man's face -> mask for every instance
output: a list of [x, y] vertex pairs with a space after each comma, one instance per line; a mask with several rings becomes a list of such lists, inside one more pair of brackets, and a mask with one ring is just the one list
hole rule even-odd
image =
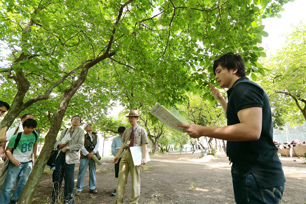
[[135, 126], [137, 124], [138, 118], [139, 117], [135, 117], [131, 116], [133, 117], [128, 117], [129, 121], [132, 126]]
[[92, 130], [92, 125], [87, 125], [87, 127], [85, 129], [86, 132], [91, 132]]
[[81, 123], [81, 118], [79, 117], [74, 117], [73, 119], [72, 117], [71, 124], [74, 126], [79, 126]]
[[25, 126], [24, 129], [24, 134], [27, 135], [31, 134], [34, 130], [36, 128], [30, 127]]
[[34, 119], [34, 116], [29, 114], [30, 115], [28, 115], [22, 120], [22, 124], [25, 120], [30, 119]]
[[233, 69], [229, 70], [226, 68], [224, 68], [220, 65], [216, 68], [215, 73], [215, 78], [218, 83], [221, 89], [222, 88], [229, 88], [233, 85], [235, 73], [237, 72], [237, 69]]
[[4, 106], [0, 106], [0, 116], [2, 116], [7, 110], [8, 109]]

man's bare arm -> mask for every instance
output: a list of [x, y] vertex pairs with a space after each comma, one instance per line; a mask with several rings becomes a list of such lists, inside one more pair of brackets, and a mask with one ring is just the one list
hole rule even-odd
[[191, 137], [196, 138], [203, 136], [205, 136], [231, 141], [248, 141], [257, 140], [260, 138], [262, 127], [262, 108], [258, 107], [247, 108], [242, 110], [238, 112], [238, 116], [240, 123], [223, 127], [209, 127], [197, 125], [196, 124], [186, 125], [183, 124], [178, 126], [185, 128], [184, 131], [188, 133]]

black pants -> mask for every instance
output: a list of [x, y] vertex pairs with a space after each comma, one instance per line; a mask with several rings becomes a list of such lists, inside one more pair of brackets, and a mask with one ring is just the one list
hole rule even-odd
[[52, 203], [60, 203], [61, 191], [62, 184], [63, 178], [65, 182], [64, 193], [64, 197], [65, 203], [74, 204], [74, 174], [75, 164], [67, 164], [65, 161], [65, 153], [61, 152], [60, 153], [57, 158], [55, 164], [56, 164], [55, 169], [53, 173], [53, 179], [54, 185], [52, 195]]
[[120, 157], [118, 161], [115, 165], [115, 178], [118, 178], [119, 171], [119, 167], [121, 159]]

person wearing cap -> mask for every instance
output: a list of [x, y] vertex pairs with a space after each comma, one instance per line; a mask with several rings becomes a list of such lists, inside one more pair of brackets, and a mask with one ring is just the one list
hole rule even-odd
[[119, 174], [117, 184], [116, 193], [117, 191], [116, 200], [115, 204], [123, 204], [124, 202], [125, 184], [126, 186], [129, 171], [131, 175], [132, 189], [132, 193], [130, 201], [130, 204], [137, 204], [139, 200], [140, 194], [140, 166], [134, 166], [134, 165], [130, 150], [130, 147], [137, 146], [142, 146], [142, 150], [143, 156], [141, 164], [144, 165], [148, 162], [146, 157], [148, 140], [147, 133], [145, 129], [138, 125], [138, 121], [139, 117], [137, 110], [131, 110], [128, 116], [127, 116], [132, 127], [127, 128], [124, 132], [122, 138], [122, 144], [119, 151], [114, 159], [114, 163], [118, 162], [122, 153], [121, 161], [119, 167]]
[[[122, 127], [119, 127], [117, 133], [118, 131], [119, 136], [115, 137], [112, 142], [112, 153], [115, 158], [122, 144], [122, 136], [126, 128], [124, 126], [120, 126]], [[121, 160], [121, 156], [116, 164], [114, 164], [115, 168], [115, 178], [118, 178], [119, 170], [119, 165]], [[116, 196], [116, 189], [114, 189], [114, 192], [113, 190], [112, 196]]]

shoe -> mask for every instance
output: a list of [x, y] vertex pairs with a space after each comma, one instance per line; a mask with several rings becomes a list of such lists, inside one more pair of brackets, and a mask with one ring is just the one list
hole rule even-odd
[[75, 194], [75, 196], [79, 196], [81, 193], [81, 191], [76, 191]]
[[112, 194], [110, 195], [115, 196], [116, 196], [116, 190], [115, 188]]
[[91, 189], [89, 193], [96, 194], [99, 192], [95, 189], [92, 190]]

